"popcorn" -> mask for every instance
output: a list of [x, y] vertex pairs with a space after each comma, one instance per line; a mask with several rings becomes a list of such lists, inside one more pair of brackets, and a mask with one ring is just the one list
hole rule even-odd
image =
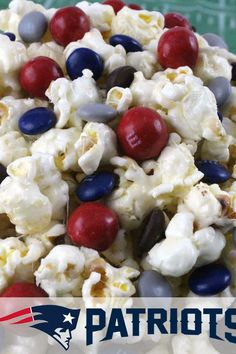
[[111, 246], [110, 248], [103, 252], [102, 253], [105, 258], [112, 264], [116, 266], [121, 266], [122, 262], [131, 260], [133, 256], [132, 253], [132, 247], [131, 243], [126, 234], [125, 230], [121, 229], [120, 229], [115, 240]]
[[19, 132], [15, 131], [10, 131], [10, 132], [4, 134], [4, 135], [0, 136], [0, 163], [4, 165], [6, 167], [11, 163], [17, 159], [29, 155], [29, 148], [28, 144], [24, 138]]
[[132, 103], [132, 94], [129, 88], [124, 88], [116, 86], [110, 89], [107, 94], [106, 104], [109, 105], [115, 109], [120, 113], [124, 113], [128, 110]]
[[135, 73], [135, 78], [130, 88], [133, 95], [133, 101], [134, 105], [143, 105], [157, 110], [171, 127], [183, 138], [198, 141], [204, 138], [211, 141], [216, 141], [220, 140], [225, 136], [225, 132], [219, 119], [217, 113], [217, 108], [215, 98], [213, 94], [208, 88], [204, 86], [201, 80], [193, 75], [191, 69], [187, 67], [182, 67], [177, 69], [168, 69], [163, 72], [156, 73], [151, 80], [146, 80], [141, 72]]
[[75, 144], [76, 149], [78, 154], [78, 163], [80, 167], [85, 174], [91, 174], [96, 171], [100, 164], [104, 164], [109, 162], [111, 158], [117, 154], [116, 145], [116, 136], [113, 130], [103, 123], [98, 123], [92, 122], [86, 124], [83, 130], [79, 139]]
[[33, 155], [35, 156], [20, 158], [9, 165], [7, 170], [9, 175], [2, 183], [0, 187], [0, 199], [1, 197], [0, 213], [6, 213], [11, 221], [16, 227], [17, 232], [23, 234], [28, 234], [41, 232], [50, 224], [51, 220], [62, 220], [64, 217], [64, 210], [68, 200], [68, 186], [61, 178], [60, 174], [56, 168], [52, 157], [48, 155]]
[[112, 34], [123, 34], [128, 35], [134, 38], [139, 41], [142, 45], [149, 43], [153, 38], [154, 40], [163, 29], [164, 27], [164, 17], [161, 13], [154, 11], [141, 10], [137, 11], [125, 6], [121, 9], [113, 19], [112, 24]]
[[19, 129], [18, 125], [19, 119], [25, 112], [31, 109], [39, 107], [47, 107], [48, 103], [44, 100], [34, 99], [16, 99], [11, 96], [5, 96], [0, 101], [0, 135], [4, 135], [2, 134], [13, 131], [18, 131]]
[[33, 43], [28, 46], [27, 50], [27, 54], [29, 59], [32, 59], [39, 56], [45, 56], [50, 58], [57, 62], [60, 67], [65, 71], [65, 67], [64, 48], [54, 42], [48, 42], [44, 43]]
[[201, 266], [212, 262], [218, 259], [225, 245], [225, 240], [223, 234], [219, 231], [215, 230], [211, 227], [202, 229], [195, 232], [193, 230], [194, 216], [190, 213], [176, 213], [166, 228], [166, 240], [156, 244], [149, 252], [144, 262], [150, 264], [152, 268], [160, 272], [164, 275], [175, 276], [173, 277], [181, 276], [187, 273], [195, 266]]
[[[123, 296], [128, 297], [134, 295], [135, 289], [129, 279], [138, 276], [139, 272], [126, 267], [118, 268], [117, 269], [111, 266], [102, 259], [96, 251], [82, 247], [80, 248], [74, 246], [64, 245], [60, 245], [53, 248], [46, 258], [41, 261], [41, 265], [35, 273], [36, 281], [51, 297], [56, 296], [80, 296], [82, 291], [83, 299], [96, 297]], [[102, 289], [100, 283], [102, 277], [103, 281], [103, 287]]]
[[83, 10], [89, 18], [90, 20], [90, 24], [92, 28], [95, 28], [101, 32], [106, 32], [111, 30], [111, 26], [113, 18], [115, 17], [115, 13], [112, 7], [113, 6], [102, 4], [97, 2], [92, 4], [86, 1], [81, 1], [83, 2], [79, 2], [76, 6]]
[[0, 96], [5, 95], [11, 95], [15, 96], [19, 95], [20, 87], [18, 78], [19, 72], [22, 66], [26, 63], [27, 59], [27, 54], [26, 47], [21, 43], [17, 41], [12, 41], [5, 35], [0, 34]]
[[70, 43], [65, 49], [64, 53], [67, 59], [73, 51], [77, 49], [82, 47], [89, 48], [93, 50], [97, 53], [104, 59], [105, 73], [109, 73], [121, 66], [126, 65], [126, 53], [124, 47], [120, 45], [114, 47], [106, 43], [103, 38], [101, 34], [98, 30], [94, 28], [87, 32], [82, 39], [75, 42]]
[[141, 71], [146, 79], [150, 79], [157, 70], [157, 62], [156, 55], [146, 50], [145, 50], [141, 52], [131, 52], [127, 54], [127, 65], [133, 66], [137, 71]]
[[200, 228], [208, 227], [213, 224], [221, 226], [234, 225], [236, 216], [235, 212], [236, 208], [235, 199], [235, 194], [236, 190], [232, 186], [230, 189], [232, 193], [221, 190], [217, 184], [208, 185], [204, 183], [200, 183], [195, 186], [183, 197], [182, 201], [183, 202], [179, 204], [178, 209], [179, 212], [189, 212], [193, 213], [195, 220], [196, 225]]
[[187, 335], [179, 334], [173, 337], [172, 342], [172, 344], [173, 354], [198, 354], [199, 352], [203, 352], [209, 354], [220, 354], [212, 345], [210, 342], [209, 337], [206, 333], [204, 333], [197, 336], [191, 336]]
[[207, 42], [204, 38], [197, 34], [196, 35], [199, 45], [199, 52], [198, 59], [196, 65], [194, 69], [194, 74], [203, 80], [206, 85], [208, 81], [217, 77], [222, 76], [226, 78], [230, 81], [232, 73], [231, 74], [232, 69], [230, 64], [224, 56], [224, 52], [221, 48], [213, 47], [209, 46]]
[[71, 128], [67, 129], [52, 129], [45, 133], [38, 139], [33, 143], [30, 150], [31, 150], [32, 155], [39, 153], [44, 154], [48, 154], [53, 156], [55, 164], [59, 170], [63, 171], [72, 170], [78, 170], [78, 160], [77, 153], [75, 147], [75, 142], [79, 139], [81, 132], [81, 128]]
[[77, 115], [77, 110], [81, 104], [100, 102], [100, 99], [98, 89], [96, 83], [92, 77], [92, 72], [87, 69], [83, 71], [83, 76], [71, 81], [65, 78], [60, 78], [55, 81], [53, 81], [46, 92], [46, 95], [54, 105], [54, 110], [58, 118], [58, 121], [55, 128], [62, 128], [67, 125], [82, 128], [82, 123], [81, 119]]

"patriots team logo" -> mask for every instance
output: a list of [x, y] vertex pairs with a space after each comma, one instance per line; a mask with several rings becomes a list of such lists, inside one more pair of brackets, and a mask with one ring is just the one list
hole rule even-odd
[[13, 325], [27, 325], [30, 327], [35, 328], [49, 335], [53, 338], [66, 350], [68, 350], [70, 346], [70, 342], [72, 338], [72, 333], [76, 328], [80, 312], [80, 309], [69, 309], [61, 306], [53, 305], [43, 305], [41, 306], [37, 306], [26, 308], [8, 315], [0, 318], [0, 323], [4, 324]]

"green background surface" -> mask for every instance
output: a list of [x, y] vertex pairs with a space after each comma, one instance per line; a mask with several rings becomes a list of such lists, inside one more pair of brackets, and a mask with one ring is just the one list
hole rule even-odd
[[[151, 10], [152, 9], [163, 12], [163, 13], [175, 11], [185, 14], [196, 28], [199, 33], [212, 32], [216, 33], [224, 37], [231, 50], [236, 53], [236, 0], [196, 0], [198, 1], [178, 0], [126, 0], [131, 3], [135, 2], [140, 4], [144, 7]], [[72, 4], [76, 4], [79, 0], [39, 0], [34, 2], [45, 4], [46, 7], [58, 7]], [[6, 0], [0, 0], [0, 8], [6, 8], [10, 2]]]

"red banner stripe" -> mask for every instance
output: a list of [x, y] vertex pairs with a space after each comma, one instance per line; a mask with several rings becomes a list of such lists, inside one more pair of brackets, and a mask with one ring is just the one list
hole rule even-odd
[[31, 322], [33, 322], [34, 318], [31, 316], [29, 317], [27, 317], [19, 321], [12, 323], [10, 324], [12, 325], [19, 324], [23, 324]]
[[0, 322], [8, 321], [17, 317], [19, 317], [27, 314], [31, 314], [31, 308], [25, 308], [25, 309], [15, 312], [6, 316], [0, 318]]

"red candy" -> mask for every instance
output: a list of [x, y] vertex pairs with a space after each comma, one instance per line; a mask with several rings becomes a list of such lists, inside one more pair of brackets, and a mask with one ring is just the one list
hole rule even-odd
[[199, 48], [198, 43], [196, 37], [192, 31], [186, 28], [182, 27], [175, 27], [165, 32], [161, 37], [159, 41], [157, 49], [158, 57], [159, 61], [163, 68], [171, 68], [175, 69], [181, 66], [188, 66], [193, 69], [195, 66], [197, 61]]
[[120, 0], [106, 0], [102, 2], [104, 3], [103, 4], [112, 6], [114, 10], [114, 11], [116, 14], [125, 6], [127, 5], [122, 1]]
[[119, 141], [126, 155], [136, 160], [145, 160], [156, 157], [160, 154], [162, 150], [166, 145], [168, 141], [168, 134], [167, 127], [164, 121], [160, 115], [153, 110], [148, 108], [142, 107], [136, 107], [127, 111], [121, 119], [117, 129], [117, 133]]
[[23, 89], [27, 92], [30, 97], [33, 97], [45, 99], [46, 98], [45, 93], [49, 86], [52, 81], [64, 76], [63, 73], [59, 65], [53, 60], [47, 57], [41, 56], [33, 59], [27, 62], [21, 69], [19, 77], [20, 83]]
[[165, 19], [165, 27], [168, 28], [172, 28], [176, 26], [184, 27], [190, 29], [191, 29], [191, 26], [188, 20], [182, 15], [178, 13], [168, 13], [164, 15]]
[[142, 10], [142, 7], [140, 5], [136, 4], [129, 4], [128, 7], [135, 10]]
[[53, 38], [58, 44], [65, 47], [71, 42], [76, 41], [82, 38], [86, 32], [90, 31], [90, 25], [89, 20], [87, 16], [80, 8], [74, 6], [70, 6], [58, 10], [54, 15], [51, 20], [49, 26], [50, 31]]
[[1, 297], [46, 297], [48, 296], [42, 289], [38, 287], [34, 284], [29, 283], [25, 282], [18, 282], [8, 287], [1, 295]]
[[74, 244], [94, 249], [98, 251], [104, 251], [109, 248], [114, 241], [117, 235], [119, 228], [119, 224], [118, 219], [115, 213], [104, 205], [100, 203], [94, 202], [88, 202], [83, 204], [75, 210], [69, 219], [68, 224], [68, 234]]

